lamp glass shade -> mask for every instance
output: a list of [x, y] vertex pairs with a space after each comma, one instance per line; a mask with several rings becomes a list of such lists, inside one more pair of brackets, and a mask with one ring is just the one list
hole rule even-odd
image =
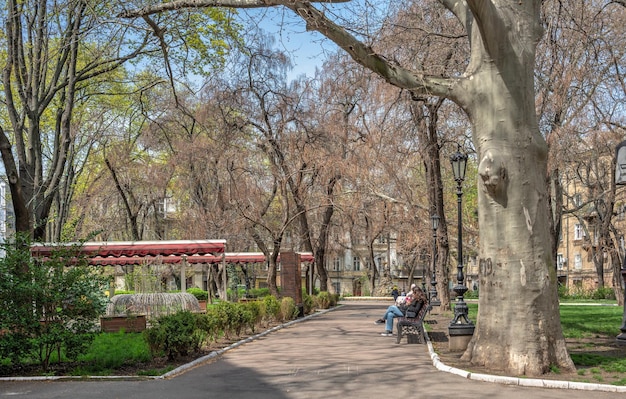
[[454, 175], [455, 181], [463, 181], [465, 177], [466, 168], [467, 162], [467, 155], [462, 153], [457, 150], [457, 152], [453, 154], [450, 158]]
[[438, 229], [440, 217], [436, 214], [435, 214], [431, 216], [432, 228], [433, 230], [437, 230]]

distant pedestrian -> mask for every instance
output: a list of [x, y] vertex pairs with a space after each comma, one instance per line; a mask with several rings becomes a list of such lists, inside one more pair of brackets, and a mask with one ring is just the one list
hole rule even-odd
[[392, 290], [391, 294], [394, 300], [394, 302], [396, 301], [399, 295], [399, 291], [397, 286], [394, 285]]

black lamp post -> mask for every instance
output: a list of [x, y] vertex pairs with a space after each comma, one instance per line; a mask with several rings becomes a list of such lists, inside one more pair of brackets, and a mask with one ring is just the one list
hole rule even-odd
[[466, 167], [468, 156], [460, 152], [460, 148], [450, 157], [455, 180], [457, 184], [457, 192], [458, 224], [457, 223], [458, 233], [457, 266], [457, 283], [453, 288], [457, 296], [457, 302], [454, 311], [455, 315], [450, 326], [458, 326], [468, 330], [468, 333], [473, 334], [474, 325], [468, 318], [468, 308], [463, 296], [468, 289], [464, 284], [463, 265], [462, 232], [462, 184], [465, 178]]
[[431, 218], [433, 233], [433, 255], [432, 270], [431, 289], [429, 294], [430, 304], [433, 306], [440, 306], [441, 303], [438, 297], [436, 286], [437, 283], [436, 278], [436, 270], [438, 253], [437, 248], [437, 231], [439, 224], [440, 218], [437, 214], [433, 214]]
[[426, 279], [425, 271], [426, 265], [426, 261], [423, 257], [421, 260], [422, 266], [422, 290], [425, 294], [426, 292], [426, 282], [425, 277]]

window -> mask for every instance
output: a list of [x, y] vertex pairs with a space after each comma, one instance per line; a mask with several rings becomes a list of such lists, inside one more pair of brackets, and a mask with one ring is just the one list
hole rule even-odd
[[339, 257], [335, 257], [333, 260], [332, 269], [334, 271], [340, 271], [341, 269], [341, 262]]
[[353, 270], [355, 271], [359, 271], [360, 269], [360, 261], [359, 257], [353, 257]]
[[581, 270], [582, 268], [582, 256], [580, 253], [576, 253], [574, 257], [574, 268], [577, 270]]
[[580, 224], [575, 224], [574, 229], [574, 240], [582, 240], [584, 236], [584, 230], [582, 225]]
[[578, 207], [582, 206], [582, 197], [580, 193], [578, 193], [573, 196], [572, 201], [575, 207]]
[[557, 255], [557, 268], [558, 270], [562, 270], [564, 268], [565, 260], [564, 255], [560, 253], [558, 254]]
[[337, 293], [341, 293], [341, 286], [339, 282], [333, 282], [332, 285], [334, 289], [335, 292]]

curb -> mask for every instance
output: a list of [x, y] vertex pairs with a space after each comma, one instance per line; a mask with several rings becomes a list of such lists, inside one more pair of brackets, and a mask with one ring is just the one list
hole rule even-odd
[[135, 376], [131, 375], [121, 376], [43, 376], [21, 377], [0, 377], [0, 382], [49, 381], [60, 381], [105, 380], [135, 381], [156, 380], [160, 380], [174, 377], [203, 364], [221, 355], [227, 351], [235, 348], [263, 337], [273, 332], [300, 322], [306, 321], [317, 316], [331, 311], [339, 307], [339, 304], [332, 308], [321, 310], [316, 310], [316, 312], [301, 318], [290, 321], [271, 328], [265, 331], [247, 338], [239, 341], [227, 347], [212, 352], [193, 361], [180, 366], [164, 374], [156, 376]]
[[424, 327], [424, 333], [429, 352], [433, 365], [437, 370], [457, 375], [469, 379], [477, 381], [496, 383], [507, 385], [514, 385], [527, 387], [560, 389], [572, 389], [590, 391], [597, 391], [621, 393], [626, 393], [626, 386], [619, 386], [604, 384], [588, 383], [554, 380], [511, 377], [476, 373], [448, 366], [441, 362], [439, 356], [435, 351], [429, 336]]

